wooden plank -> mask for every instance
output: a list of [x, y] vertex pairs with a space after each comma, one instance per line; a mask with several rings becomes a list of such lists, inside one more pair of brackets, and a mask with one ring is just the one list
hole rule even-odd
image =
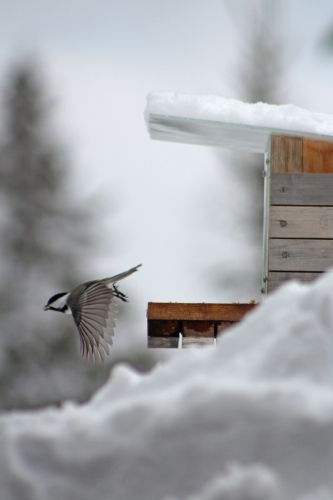
[[203, 347], [210, 346], [214, 345], [214, 338], [200, 337], [183, 337], [182, 342], [182, 348], [184, 349], [194, 347]]
[[178, 337], [180, 332], [182, 328], [181, 322], [176, 320], [148, 320], [147, 324], [148, 336], [153, 337]]
[[239, 321], [244, 315], [255, 307], [255, 304], [245, 304], [247, 303], [235, 304], [189, 303], [164, 303], [148, 302], [147, 316], [148, 320], [197, 320], [234, 321]]
[[303, 164], [302, 173], [333, 173], [333, 142], [319, 140], [305, 137], [303, 140]]
[[333, 265], [333, 240], [290, 239], [270, 239], [269, 246], [269, 271], [293, 271], [316, 272], [324, 271]]
[[333, 207], [293, 206], [272, 206], [270, 209], [270, 238], [311, 238], [322, 239], [333, 238]]
[[302, 173], [302, 151], [303, 141], [301, 137], [282, 135], [277, 135], [273, 134], [271, 137], [271, 150], [270, 155], [271, 169], [271, 173]]
[[147, 347], [150, 348], [178, 348], [179, 341], [178, 337], [152, 337], [148, 336], [148, 343]]
[[183, 327], [182, 331], [183, 337], [203, 337], [207, 338], [209, 337], [214, 338], [214, 323], [212, 320], [208, 321], [201, 321], [185, 320], [181, 323], [183, 323]]
[[333, 206], [333, 174], [271, 174], [271, 188], [270, 201], [271, 205], [296, 205], [323, 206]]
[[310, 273], [300, 272], [269, 272], [268, 285], [268, 291], [271, 292], [286, 282], [295, 279], [302, 282], [309, 282], [313, 281], [323, 274], [314, 272]]

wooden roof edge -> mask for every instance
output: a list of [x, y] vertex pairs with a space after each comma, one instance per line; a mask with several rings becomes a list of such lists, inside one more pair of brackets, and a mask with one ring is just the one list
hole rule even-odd
[[264, 153], [266, 149], [268, 140], [271, 135], [284, 135], [296, 137], [317, 139], [324, 141], [333, 142], [333, 136], [303, 130], [285, 129], [274, 127], [233, 122], [225, 122], [218, 120], [213, 120], [148, 113], [148, 128], [150, 136], [153, 139], [165, 141], [212, 146], [216, 146], [255, 152]]
[[149, 302], [147, 312], [147, 320], [177, 320], [182, 321], [186, 320], [203, 321], [207, 320], [216, 321], [239, 321], [245, 314], [253, 309], [258, 304], [252, 303], [177, 303], [171, 302], [167, 303], [153, 302]]

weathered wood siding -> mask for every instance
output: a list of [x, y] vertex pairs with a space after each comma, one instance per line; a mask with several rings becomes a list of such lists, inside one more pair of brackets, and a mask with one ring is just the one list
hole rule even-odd
[[271, 205], [281, 205], [294, 206], [298, 205], [305, 206], [333, 206], [333, 174], [284, 174], [280, 173], [276, 174], [271, 174], [271, 186], [270, 201]]
[[270, 226], [269, 243], [269, 259], [268, 292], [272, 291], [286, 281], [295, 278], [305, 282], [314, 280], [323, 272], [333, 266], [333, 142], [323, 141], [308, 138], [274, 135], [271, 138]]

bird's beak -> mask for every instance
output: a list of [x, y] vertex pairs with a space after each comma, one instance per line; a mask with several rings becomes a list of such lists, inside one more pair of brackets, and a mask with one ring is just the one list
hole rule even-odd
[[44, 312], [45, 311], [49, 310], [49, 306], [45, 305], [43, 308]]

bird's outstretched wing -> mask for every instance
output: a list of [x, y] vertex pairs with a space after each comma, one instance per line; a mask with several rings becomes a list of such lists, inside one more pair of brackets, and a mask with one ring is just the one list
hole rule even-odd
[[113, 345], [112, 336], [114, 335], [115, 319], [118, 309], [116, 304], [112, 302], [114, 295], [113, 290], [108, 288], [104, 283], [98, 282], [88, 286], [85, 291], [81, 294], [76, 307], [72, 311], [73, 316], [80, 335], [81, 353], [91, 365], [105, 359], [105, 355], [110, 353], [109, 346]]

